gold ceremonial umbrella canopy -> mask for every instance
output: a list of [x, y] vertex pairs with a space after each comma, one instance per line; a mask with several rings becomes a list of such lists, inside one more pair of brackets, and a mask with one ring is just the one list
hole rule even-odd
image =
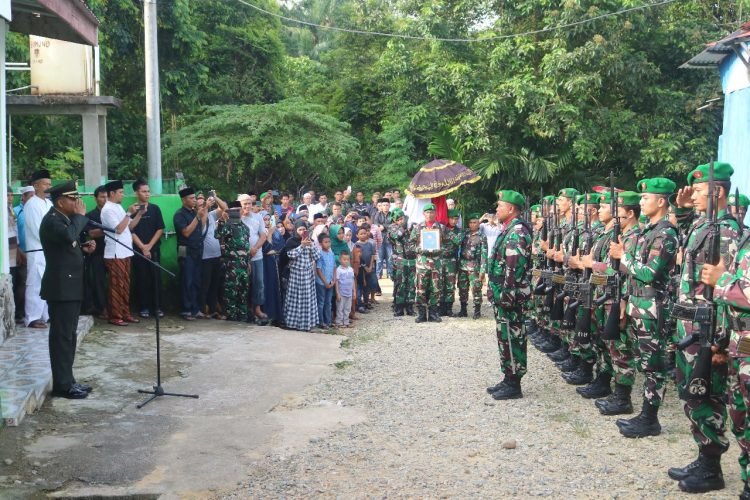
[[464, 185], [473, 183], [478, 181], [482, 178], [466, 166], [451, 160], [440, 159], [436, 159], [421, 167], [419, 171], [414, 176], [405, 192], [419, 199], [423, 199], [444, 196]]

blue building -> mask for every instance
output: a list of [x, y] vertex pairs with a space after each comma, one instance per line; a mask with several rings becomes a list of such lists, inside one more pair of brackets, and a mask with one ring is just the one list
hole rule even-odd
[[708, 44], [705, 49], [680, 67], [685, 68], [718, 68], [721, 78], [724, 100], [723, 130], [718, 142], [718, 160], [730, 163], [734, 168], [733, 185], [738, 187], [745, 194], [750, 194], [750, 20], [737, 31], [717, 41]]

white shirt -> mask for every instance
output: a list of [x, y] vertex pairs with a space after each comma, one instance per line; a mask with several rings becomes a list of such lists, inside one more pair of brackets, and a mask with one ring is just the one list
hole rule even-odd
[[309, 216], [312, 218], [315, 214], [320, 213], [326, 213], [327, 207], [328, 209], [328, 204], [322, 205], [324, 204], [314, 204], [308, 207], [309, 212]]
[[218, 210], [214, 210], [210, 212], [209, 211], [207, 219], [208, 230], [204, 239], [203, 254], [202, 256], [203, 260], [221, 257], [221, 252], [220, 243], [215, 236], [215, 231], [217, 227]]
[[[263, 217], [259, 214], [252, 213], [247, 216], [242, 218], [242, 222], [249, 228], [249, 242], [251, 248], [255, 246], [260, 238], [261, 235], [267, 234]], [[251, 261], [256, 261], [264, 259], [262, 252], [259, 248], [254, 257], [251, 258]]]
[[[102, 225], [112, 228], [116, 228], [127, 214], [120, 204], [107, 201], [101, 211], [101, 215]], [[133, 256], [133, 252], [112, 240], [108, 237], [105, 237], [104, 259], [123, 259]], [[132, 236], [129, 227], [126, 225], [125, 229], [119, 234], [108, 232], [105, 233], [128, 247], [132, 247]]]
[[[49, 211], [53, 205], [51, 201], [45, 198], [43, 199], [35, 195], [26, 202], [24, 206], [25, 243], [27, 252], [42, 249], [39, 233], [40, 226], [43, 218]], [[35, 252], [41, 254], [43, 252]]]
[[502, 227], [500, 224], [496, 225], [492, 225], [488, 223], [481, 223], [480, 226], [480, 233], [487, 237], [488, 251], [488, 256], [492, 254], [495, 242], [502, 231]]

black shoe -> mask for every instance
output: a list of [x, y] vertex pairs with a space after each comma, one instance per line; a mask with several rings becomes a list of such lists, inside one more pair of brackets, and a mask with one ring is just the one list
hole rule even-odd
[[524, 322], [526, 334], [528, 338], [532, 338], [536, 336], [539, 332], [539, 327], [535, 320], [531, 319]]
[[472, 317], [472, 319], [476, 320], [480, 318], [481, 316], [481, 304], [475, 304], [474, 307], [474, 311]]
[[505, 386], [505, 380], [502, 380], [495, 385], [493, 386], [487, 387], [486, 391], [490, 394], [494, 394], [492, 393], [496, 392]]
[[739, 497], [740, 500], [750, 500], [750, 484], [747, 482], [745, 482], [744, 488], [740, 496]]
[[358, 306], [357, 312], [363, 314], [368, 314], [369, 312], [365, 307], [361, 306], [359, 308]]
[[430, 306], [428, 309], [428, 321], [433, 322], [440, 322], [442, 321], [441, 317], [438, 312], [438, 307], [436, 306]]
[[582, 361], [574, 372], [561, 374], [568, 384], [575, 385], [585, 385], [591, 383], [593, 379], [593, 363], [588, 363]]
[[661, 427], [658, 418], [658, 407], [652, 405], [644, 400], [641, 412], [638, 416], [628, 420], [620, 419], [617, 422], [620, 432], [624, 436], [630, 438], [637, 438], [651, 436], [658, 436], [661, 432]]
[[85, 384], [73, 383], [73, 387], [78, 389], [87, 393], [91, 393], [93, 390], [92, 386]]
[[427, 316], [426, 307], [424, 306], [417, 306], [417, 317], [415, 318], [415, 322], [418, 323], [426, 322], [427, 320]]
[[690, 493], [701, 493], [723, 489], [725, 486], [721, 465], [721, 455], [701, 455], [699, 465], [692, 469], [691, 473], [686, 477], [678, 482], [678, 486], [681, 490]]
[[456, 313], [455, 317], [468, 317], [467, 304], [466, 302], [461, 302], [460, 305], [460, 310]]
[[583, 397], [588, 399], [603, 398], [612, 393], [611, 387], [610, 385], [611, 375], [607, 373], [600, 373], [593, 382], [584, 387], [580, 387], [576, 388], [576, 392]]
[[396, 317], [400, 317], [404, 316], [404, 305], [402, 304], [394, 304], [394, 311], [393, 316]]
[[548, 354], [548, 357], [551, 361], [556, 362], [564, 361], [570, 357], [569, 346], [563, 345], [553, 352]]
[[492, 398], [496, 400], [500, 400], [519, 399], [523, 397], [521, 389], [520, 381], [515, 379], [511, 377], [508, 377], [505, 382], [505, 385], [498, 390], [492, 393]]
[[538, 345], [538, 349], [545, 354], [549, 354], [556, 351], [560, 349], [562, 343], [558, 337], [551, 336], [546, 343], [543, 344], [539, 346]]
[[556, 366], [564, 373], [571, 373], [575, 371], [579, 367], [580, 361], [580, 356], [574, 356], [570, 355], [568, 358], [563, 361], [556, 363]]
[[53, 397], [60, 397], [68, 399], [83, 399], [88, 397], [89, 393], [79, 388], [73, 386], [66, 391], [53, 391], [52, 394]]
[[405, 311], [406, 315], [411, 316], [415, 316], [415, 314], [412, 303], [407, 303], [405, 306]]
[[699, 452], [698, 458], [689, 464], [683, 467], [674, 467], [668, 469], [668, 476], [672, 479], [676, 481], [680, 481], [691, 475], [693, 470], [699, 466], [702, 460], [704, 460], [703, 456], [701, 452]]
[[633, 410], [631, 399], [632, 386], [627, 386], [620, 384], [615, 384], [615, 391], [606, 398], [604, 399], [596, 399], [595, 404], [602, 415], [609, 415], [632, 414]]

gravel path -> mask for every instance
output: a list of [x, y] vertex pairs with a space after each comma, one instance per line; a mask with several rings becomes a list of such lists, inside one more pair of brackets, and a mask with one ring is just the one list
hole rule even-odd
[[[360, 319], [341, 345], [350, 352], [350, 361], [337, 364], [337, 371], [297, 399], [270, 411], [280, 411], [323, 404], [338, 404], [363, 409], [368, 420], [312, 440], [302, 452], [290, 456], [268, 455], [248, 471], [248, 479], [222, 498], [303, 497], [456, 497], [547, 496], [571, 498], [652, 498], [697, 497], [682, 494], [666, 474], [666, 468], [691, 462], [696, 452], [682, 408], [672, 385], [660, 415], [663, 431], [659, 437], [634, 440], [621, 437], [614, 423], [617, 417], [602, 417], [590, 401], [582, 398], [562, 380], [552, 362], [530, 346], [529, 373], [523, 381], [524, 399], [496, 403], [484, 390], [499, 379], [494, 326], [489, 307], [484, 306], [482, 320], [448, 319], [439, 324], [415, 324], [412, 318], [392, 318], [388, 305], [390, 298], [385, 292], [376, 310]], [[736, 460], [738, 447], [733, 443], [723, 462], [727, 489], [706, 498], [736, 498], [742, 489]]]

